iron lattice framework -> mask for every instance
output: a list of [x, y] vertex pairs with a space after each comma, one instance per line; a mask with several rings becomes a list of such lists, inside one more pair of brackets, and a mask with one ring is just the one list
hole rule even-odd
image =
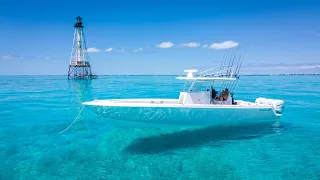
[[68, 74], [68, 79], [93, 79], [97, 78], [97, 76], [92, 74], [89, 58], [87, 51], [86, 43], [84, 35], [82, 20], [82, 18], [78, 16], [76, 19], [76, 22], [74, 26], [75, 28], [73, 44]]

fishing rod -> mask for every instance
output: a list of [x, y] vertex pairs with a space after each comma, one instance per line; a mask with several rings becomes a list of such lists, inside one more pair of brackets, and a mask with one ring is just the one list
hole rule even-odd
[[221, 62], [219, 71], [221, 71], [223, 63], [224, 62], [226, 58], [226, 54], [224, 54], [223, 57], [222, 62]]
[[[233, 59], [231, 61], [231, 66], [229, 67], [233, 67], [234, 60], [236, 59], [236, 53], [234, 53]], [[227, 76], [228, 74], [229, 76], [232, 71], [232, 68], [228, 70], [230, 71], [227, 72]]]

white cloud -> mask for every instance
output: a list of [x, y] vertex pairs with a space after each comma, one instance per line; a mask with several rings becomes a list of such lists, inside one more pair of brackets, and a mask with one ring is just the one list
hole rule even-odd
[[213, 43], [209, 46], [206, 46], [206, 48], [219, 50], [224, 49], [234, 48], [238, 46], [239, 44], [238, 42], [232, 41], [225, 41], [221, 43]]
[[169, 48], [173, 47], [174, 44], [169, 41], [167, 42], [163, 42], [156, 46], [159, 48]]
[[20, 56], [4, 55], [6, 56], [0, 56], [0, 59], [9, 60], [23, 59], [26, 59]]
[[139, 49], [132, 50], [132, 52], [140, 52], [144, 50], [141, 48], [137, 48]]
[[104, 50], [106, 52], [110, 52], [114, 49], [112, 48], [108, 48]]
[[181, 43], [180, 46], [188, 47], [193, 48], [200, 47], [200, 43], [192, 42], [188, 43]]
[[101, 50], [94, 47], [93, 48], [89, 48], [88, 47], [87, 52], [101, 52]]

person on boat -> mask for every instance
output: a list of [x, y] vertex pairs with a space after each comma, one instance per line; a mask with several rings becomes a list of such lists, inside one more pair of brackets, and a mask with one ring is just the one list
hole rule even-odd
[[237, 102], [234, 101], [234, 97], [232, 96], [235, 94], [232, 93], [230, 94], [232, 99], [231, 100], [231, 104], [233, 105], [237, 105]]
[[228, 91], [222, 91], [221, 96], [215, 98], [215, 100], [222, 101], [226, 101], [228, 97]]
[[226, 90], [222, 92], [222, 100], [225, 101], [228, 99], [229, 94], [227, 88]]
[[223, 93], [219, 92], [219, 96], [215, 97], [215, 100], [218, 101], [222, 101], [222, 95], [221, 94]]
[[234, 102], [233, 93], [231, 93], [228, 91], [228, 87], [227, 89], [226, 87], [225, 92], [227, 92], [227, 104], [237, 105], [236, 104], [238, 103]]
[[211, 98], [210, 103], [212, 104], [214, 99], [216, 98], [217, 94], [216, 90], [211, 86]]
[[211, 86], [211, 94], [213, 100], [216, 96], [217, 94], [217, 93], [215, 89]]
[[221, 95], [215, 98], [215, 101], [218, 101], [218, 103], [227, 104], [232, 104], [232, 97], [231, 99], [230, 94], [227, 88], [225, 90], [221, 92]]

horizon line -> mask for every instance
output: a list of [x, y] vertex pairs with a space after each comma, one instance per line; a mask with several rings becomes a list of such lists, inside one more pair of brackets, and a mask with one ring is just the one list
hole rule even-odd
[[[304, 76], [302, 75], [311, 76], [320, 76], [320, 73], [284, 73], [280, 74], [244, 74], [239, 76], [292, 76], [297, 75]], [[102, 75], [96, 75], [99, 76], [187, 76], [184, 74], [149, 74], [106, 74]], [[69, 76], [67, 75], [47, 75], [42, 74], [36, 75], [29, 74], [22, 75], [24, 74], [18, 75], [13, 75], [7, 74], [9, 75], [4, 74], [2, 75], [0, 75], [1, 76]]]

